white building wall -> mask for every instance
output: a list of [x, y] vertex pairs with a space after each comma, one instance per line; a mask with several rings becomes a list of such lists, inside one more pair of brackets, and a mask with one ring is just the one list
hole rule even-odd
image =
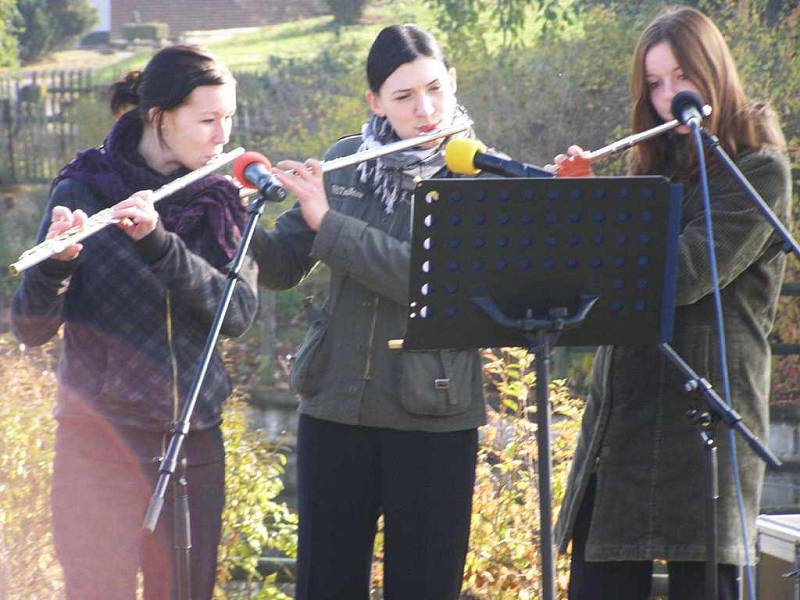
[[93, 31], [110, 31], [111, 27], [111, 0], [88, 0], [89, 4], [97, 10], [98, 16], [98, 22]]

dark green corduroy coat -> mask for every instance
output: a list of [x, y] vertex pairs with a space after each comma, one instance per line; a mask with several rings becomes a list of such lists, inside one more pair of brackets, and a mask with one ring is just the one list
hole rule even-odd
[[[589, 478], [596, 473], [597, 487], [585, 554], [588, 561], [645, 560], [704, 560], [703, 451], [695, 428], [686, 417], [687, 410], [705, 402], [684, 390], [684, 378], [656, 347], [600, 347], [595, 358], [589, 396], [583, 419], [581, 434], [556, 530], [558, 543], [565, 552]], [[720, 280], [733, 404], [751, 430], [765, 442], [767, 437], [770, 358], [767, 336], [773, 323], [786, 258], [780, 241], [731, 176], [724, 170], [712, 176], [710, 184], [715, 243]], [[722, 386], [700, 188], [686, 189], [680, 239], [677, 303], [673, 347], [701, 376], [705, 376], [721, 394]], [[791, 182], [788, 160], [771, 150], [742, 154], [735, 162], [784, 224], [790, 220]], [[722, 563], [744, 564], [744, 551], [733, 483], [727, 427], [718, 426], [720, 493], [718, 513], [719, 556]], [[754, 556], [754, 529], [765, 468], [747, 445], [736, 440], [749, 535], [750, 557]]]

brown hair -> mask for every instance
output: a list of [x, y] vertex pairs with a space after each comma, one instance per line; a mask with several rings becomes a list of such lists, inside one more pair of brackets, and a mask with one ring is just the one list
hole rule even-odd
[[[776, 118], [765, 104], [749, 102], [743, 90], [729, 47], [715, 24], [700, 11], [689, 7], [668, 10], [657, 17], [646, 27], [638, 42], [631, 65], [630, 88], [632, 103], [631, 125], [634, 132], [644, 131], [663, 122], [651, 104], [645, 71], [645, 58], [650, 48], [663, 42], [668, 43], [685, 76], [698, 90], [704, 101], [713, 107], [712, 115], [704, 122], [706, 129], [719, 137], [726, 152], [733, 156], [747, 150], [756, 150], [765, 145], [783, 146], [785, 142]], [[634, 146], [629, 157], [629, 172], [634, 175], [664, 173], [670, 165], [672, 136], [658, 136]], [[677, 174], [680, 179], [691, 180], [695, 178], [697, 166], [693, 146], [690, 146], [688, 164], [681, 166]]]

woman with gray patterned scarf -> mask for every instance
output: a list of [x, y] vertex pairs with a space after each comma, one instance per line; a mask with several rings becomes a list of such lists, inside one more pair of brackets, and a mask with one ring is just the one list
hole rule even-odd
[[[413, 352], [388, 350], [387, 340], [404, 337], [409, 285], [411, 205], [415, 179], [453, 176], [444, 165], [442, 140], [322, 175], [320, 161], [283, 161], [274, 172], [298, 203], [279, 218], [273, 231], [260, 230], [253, 241], [261, 285], [282, 290], [296, 285], [320, 261], [331, 270], [329, 297], [322, 309], [308, 308], [310, 328], [294, 362], [290, 384], [300, 397], [298, 441], [299, 539], [296, 598], [301, 599], [369, 599], [371, 561], [378, 518], [383, 514], [385, 527], [384, 598], [445, 600], [458, 598], [468, 541], [477, 447], [477, 427], [486, 422], [478, 351]], [[326, 153], [327, 160], [417, 136], [458, 123], [472, 125], [465, 110], [455, 102], [455, 75], [432, 36], [413, 25], [385, 27], [372, 45], [367, 62], [368, 91], [365, 96], [373, 114], [360, 135], [343, 138]]]

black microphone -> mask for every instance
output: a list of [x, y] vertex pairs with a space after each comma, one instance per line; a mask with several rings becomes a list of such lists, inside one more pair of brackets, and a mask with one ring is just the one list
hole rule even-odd
[[672, 115], [684, 125], [688, 126], [693, 129], [700, 127], [703, 117], [703, 104], [700, 98], [694, 92], [688, 91], [681, 91], [673, 97], [670, 108]]
[[508, 177], [527, 177], [532, 178], [553, 177], [553, 173], [542, 168], [505, 158], [485, 152], [488, 148], [479, 142], [466, 138], [458, 138], [449, 142], [445, 148], [445, 161], [447, 166], [452, 172], [460, 174], [475, 175], [482, 170]]
[[249, 151], [236, 158], [231, 166], [235, 177], [243, 186], [258, 190], [267, 201], [280, 202], [286, 198], [287, 193], [278, 180], [271, 172], [271, 165], [268, 159], [258, 152]]

